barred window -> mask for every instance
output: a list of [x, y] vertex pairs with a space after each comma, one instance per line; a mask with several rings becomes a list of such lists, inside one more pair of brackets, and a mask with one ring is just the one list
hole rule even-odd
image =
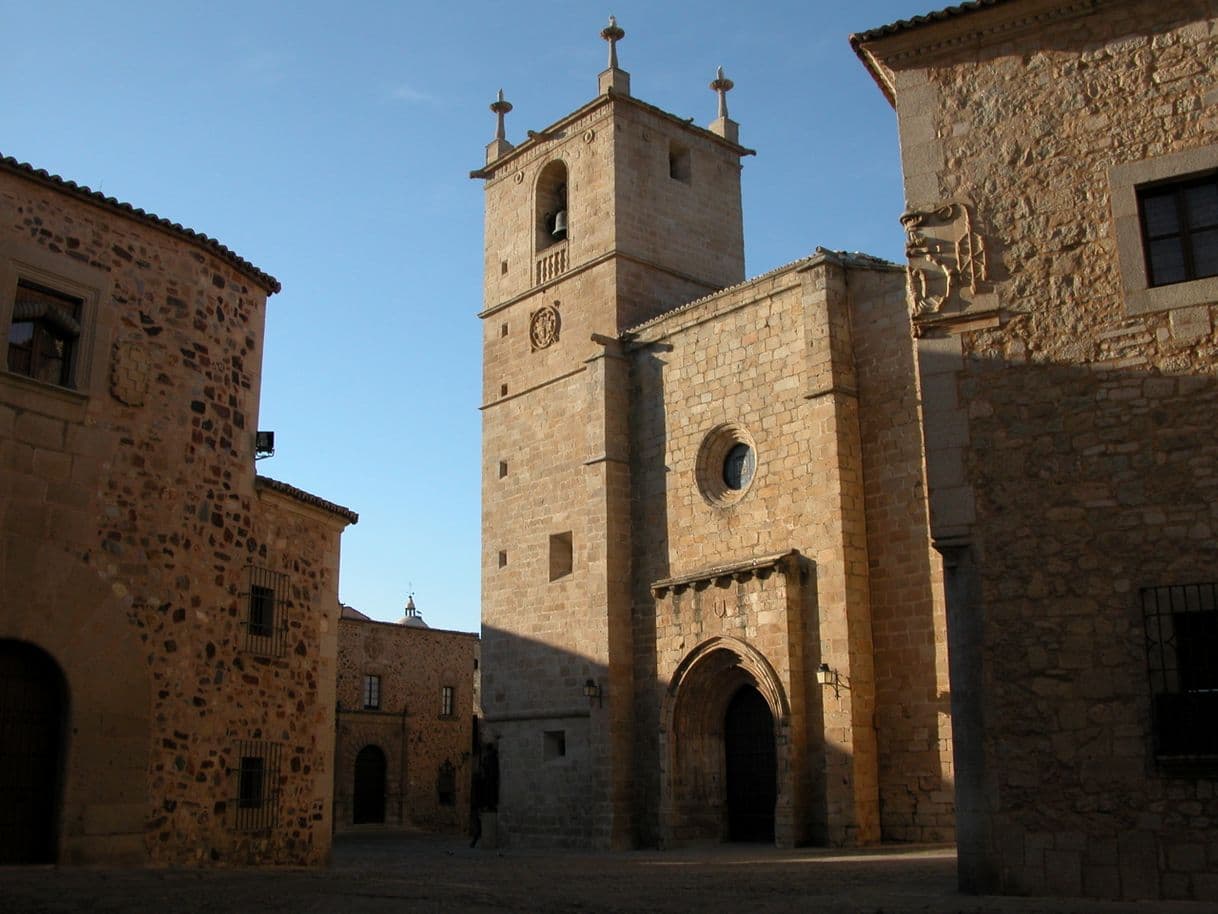
[[234, 826], [239, 831], [254, 831], [271, 829], [277, 825], [280, 748], [279, 744], [261, 740], [244, 740], [238, 742], [235, 748], [236, 766], [232, 771], [235, 783]]
[[286, 652], [287, 627], [283, 612], [288, 589], [288, 575], [253, 565], [248, 567], [247, 612], [245, 650], [267, 656], [282, 657]]
[[437, 798], [440, 805], [451, 806], [455, 805], [456, 783], [456, 773], [455, 768], [451, 761], [446, 759], [440, 766], [437, 773]]
[[363, 705], [365, 709], [370, 710], [380, 709], [380, 695], [381, 679], [379, 675], [368, 674], [364, 676], [363, 697]]
[[1141, 591], [1142, 608], [1146, 627], [1148, 662], [1152, 699], [1152, 723], [1156, 758], [1163, 765], [1202, 763], [1211, 768], [1218, 762], [1218, 585], [1210, 583], [1146, 588]]
[[454, 688], [451, 686], [443, 686], [441, 696], [441, 711], [440, 713], [442, 717], [449, 717], [453, 716], [454, 710]]

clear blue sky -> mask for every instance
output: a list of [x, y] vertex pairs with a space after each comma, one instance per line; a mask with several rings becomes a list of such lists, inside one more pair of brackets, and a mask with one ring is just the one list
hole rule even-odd
[[65, 2], [0, 0], [5, 51], [0, 60], [0, 151], [217, 238], [284, 283], [269, 305], [260, 426], [277, 434], [277, 454], [258, 470], [359, 511], [362, 520], [344, 534], [341, 598], [377, 619], [397, 619], [410, 589], [431, 626], [475, 631], [479, 624], [480, 482], [480, 350], [482, 187], [467, 174], [480, 165], [495, 124], [487, 107], [500, 87], [516, 108], [508, 117], [508, 139], [517, 142], [593, 98], [607, 50], [598, 33], [613, 12], [627, 33], [618, 50], [635, 96], [705, 126], [715, 117], [715, 96], [706, 86], [720, 64], [737, 84], [728, 101], [743, 143], [759, 152], [743, 164], [747, 272], [752, 276], [827, 246], [900, 259], [902, 198], [894, 115], [848, 46], [848, 34], [935, 9], [909, 0], [726, 3], [568, 2], [293, 2]]

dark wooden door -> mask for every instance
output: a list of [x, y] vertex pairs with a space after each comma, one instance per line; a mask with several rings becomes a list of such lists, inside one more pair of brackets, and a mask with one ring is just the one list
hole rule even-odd
[[385, 819], [385, 795], [386, 759], [382, 749], [373, 745], [367, 745], [357, 755], [354, 769], [353, 824], [374, 823], [383, 823]]
[[55, 862], [57, 849], [60, 761], [65, 701], [62, 676], [55, 662], [41, 650], [20, 642], [0, 640], [0, 864]]
[[725, 765], [729, 836], [731, 841], [770, 842], [774, 841], [774, 812], [777, 795], [776, 756], [773, 718], [768, 703], [753, 686], [744, 686], [737, 691], [729, 703], [724, 721]]

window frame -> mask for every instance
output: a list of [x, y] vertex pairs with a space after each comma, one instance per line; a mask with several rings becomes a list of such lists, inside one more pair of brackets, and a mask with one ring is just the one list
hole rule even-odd
[[[0, 242], [0, 345], [4, 354], [0, 364], [0, 379], [11, 382], [6, 400], [15, 400], [66, 419], [76, 418], [74, 405], [54, 407], [53, 403], [80, 404], [99, 387], [98, 368], [106, 366], [96, 356], [104, 334], [99, 333], [100, 303], [109, 299], [112, 281], [108, 274], [87, 265], [52, 253], [40, 247], [18, 242]], [[77, 338], [69, 385], [52, 383], [8, 369], [8, 349], [19, 286], [23, 283], [43, 288], [55, 294], [78, 300], [80, 330]]]
[[441, 690], [441, 707], [439, 716], [444, 719], [455, 718], [455, 688], [451, 685], [442, 685]]
[[363, 677], [363, 690], [362, 701], [364, 710], [381, 710], [381, 678], [380, 674], [365, 673]]
[[235, 762], [230, 769], [233, 778], [232, 825], [237, 831], [270, 831], [278, 825], [279, 778], [282, 749], [280, 744], [264, 740], [239, 740], [234, 747]]
[[287, 625], [286, 612], [288, 604], [289, 577], [286, 573], [274, 571], [266, 567], [251, 564], [246, 567], [247, 588], [242, 594], [245, 602], [245, 614], [242, 624], [245, 634], [245, 651], [259, 655], [273, 657], [284, 657], [287, 652]]
[[[1139, 590], [1139, 603], [1145, 631], [1150, 708], [1150, 732], [1154, 762], [1163, 772], [1186, 774], [1201, 773], [1212, 774], [1218, 770], [1218, 739], [1212, 726], [1195, 726], [1198, 719], [1218, 718], [1218, 620], [1218, 583], [1202, 583], [1144, 587]], [[1186, 645], [1181, 639], [1182, 630], [1193, 633]], [[1208, 631], [1196, 622], [1207, 622]]]
[[1109, 183], [1117, 249], [1117, 257], [1126, 312], [1134, 315], [1192, 307], [1218, 302], [1218, 276], [1189, 280], [1162, 285], [1150, 285], [1139, 191], [1173, 183], [1184, 184], [1218, 171], [1218, 143], [1157, 157], [1116, 165], [1109, 170]]

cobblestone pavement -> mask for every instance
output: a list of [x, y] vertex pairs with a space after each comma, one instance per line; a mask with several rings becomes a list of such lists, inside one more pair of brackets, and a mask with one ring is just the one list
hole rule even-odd
[[861, 914], [980, 912], [1112, 912], [1218, 912], [1218, 905], [1184, 903], [1142, 904], [964, 896], [954, 892], [955, 851], [940, 847], [781, 851], [763, 847], [725, 846], [695, 850], [610, 853], [469, 849], [463, 841], [414, 833], [363, 832], [338, 837], [331, 869], [253, 868], [211, 870], [24, 867], [0, 868], [0, 910], [1, 914], [143, 912], [198, 914], [205, 912], [292, 912], [296, 914], [378, 914], [382, 912], [699, 912], [845, 912]]

